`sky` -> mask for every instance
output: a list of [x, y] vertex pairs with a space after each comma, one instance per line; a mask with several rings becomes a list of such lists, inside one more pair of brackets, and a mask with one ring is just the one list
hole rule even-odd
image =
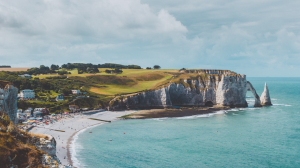
[[37, 67], [41, 65], [72, 63], [91, 63], [95, 64], [116, 63], [127, 65], [132, 64], [139, 65], [144, 68], [159, 65], [164, 69], [228, 69], [252, 77], [300, 77], [300, 13], [300, 1], [290, 0], [200, 0], [81, 0], [0, 0], [0, 65], [10, 65], [14, 67]]

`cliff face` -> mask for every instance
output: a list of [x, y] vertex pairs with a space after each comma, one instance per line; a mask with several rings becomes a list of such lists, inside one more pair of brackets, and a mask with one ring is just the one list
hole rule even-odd
[[18, 89], [8, 82], [4, 81], [0, 81], [0, 111], [4, 111], [10, 118], [14, 123], [17, 123], [17, 99]]
[[251, 90], [256, 100], [255, 102], [255, 106], [260, 106], [260, 102], [259, 97], [250, 82], [247, 81], [245, 75], [232, 75], [224, 74], [222, 75], [208, 75], [208, 77], [204, 79], [201, 78], [197, 79], [186, 79], [181, 83], [172, 83], [168, 86], [154, 91], [150, 91], [138, 94], [125, 97], [118, 100], [116, 99], [111, 102], [113, 109], [128, 109], [157, 108], [162, 108], [174, 106], [192, 106], [219, 105], [235, 107], [247, 107], [248, 105], [246, 101], [246, 91]]

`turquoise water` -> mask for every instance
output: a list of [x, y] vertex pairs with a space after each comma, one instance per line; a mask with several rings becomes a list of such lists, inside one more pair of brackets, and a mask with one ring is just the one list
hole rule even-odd
[[[300, 78], [247, 78], [256, 89], [259, 95], [263, 92], [264, 82], [267, 82], [274, 107], [252, 108], [254, 98], [249, 91], [246, 96], [250, 104], [250, 108], [244, 108], [234, 109], [227, 111], [221, 111], [215, 114], [204, 115], [176, 118], [150, 119], [142, 120], [125, 120], [114, 122], [91, 128], [79, 134], [75, 143], [76, 149], [74, 154], [76, 158], [75, 165], [79, 167], [173, 167], [300, 167], [300, 111], [298, 107], [300, 98]], [[92, 135], [88, 131], [93, 131]]]

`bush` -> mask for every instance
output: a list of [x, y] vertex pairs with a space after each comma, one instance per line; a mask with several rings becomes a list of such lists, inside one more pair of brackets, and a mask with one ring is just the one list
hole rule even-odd
[[106, 69], [105, 72], [107, 73], [111, 73], [113, 71]]
[[58, 74], [61, 75], [67, 74], [69, 73], [65, 70], [61, 70], [63, 71], [58, 71]]

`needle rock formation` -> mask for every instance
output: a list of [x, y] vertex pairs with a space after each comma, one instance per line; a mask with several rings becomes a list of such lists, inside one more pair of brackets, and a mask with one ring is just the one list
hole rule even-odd
[[270, 97], [269, 92], [267, 85], [267, 83], [265, 83], [264, 91], [263, 92], [260, 98], [261, 104], [262, 105], [266, 105], [264, 106], [271, 105], [272, 105]]

